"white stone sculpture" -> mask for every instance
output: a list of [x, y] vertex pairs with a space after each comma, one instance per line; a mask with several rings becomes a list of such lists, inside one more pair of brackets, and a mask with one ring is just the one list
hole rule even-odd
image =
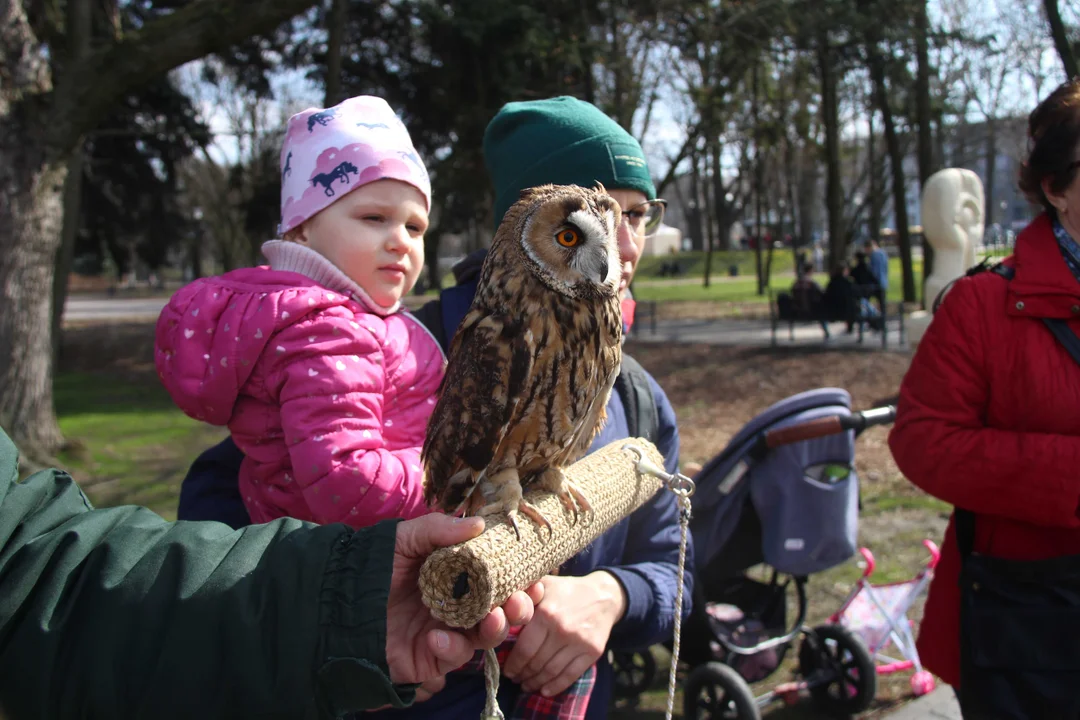
[[921, 205], [924, 240], [934, 251], [933, 269], [923, 284], [928, 310], [913, 313], [908, 320], [908, 340], [914, 348], [931, 321], [930, 307], [941, 291], [976, 263], [976, 247], [983, 237], [984, 225], [984, 195], [982, 182], [974, 172], [965, 169], [949, 168], [937, 172], [929, 178], [923, 189]]

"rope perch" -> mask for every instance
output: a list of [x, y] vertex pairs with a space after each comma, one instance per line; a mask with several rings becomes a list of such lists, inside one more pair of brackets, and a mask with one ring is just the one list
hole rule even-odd
[[467, 628], [474, 626], [494, 607], [501, 605], [515, 591], [523, 589], [553, 571], [586, 547], [601, 534], [647, 502], [664, 484], [660, 478], [638, 471], [639, 458], [633, 451], [623, 448], [630, 443], [643, 452], [642, 460], [663, 468], [663, 458], [653, 444], [643, 439], [617, 440], [565, 469], [565, 476], [583, 492], [593, 509], [575, 519], [554, 494], [539, 490], [527, 490], [524, 497], [552, 523], [552, 533], [524, 518], [519, 521], [521, 536], [520, 541], [504, 515], [490, 518], [485, 532], [468, 542], [435, 551], [422, 565], [419, 582], [423, 601], [437, 619], [452, 627]]

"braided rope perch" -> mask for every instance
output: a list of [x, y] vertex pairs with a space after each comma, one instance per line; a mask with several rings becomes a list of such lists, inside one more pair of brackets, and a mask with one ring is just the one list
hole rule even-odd
[[467, 628], [474, 626], [493, 608], [503, 604], [513, 591], [522, 590], [551, 572], [585, 548], [605, 531], [648, 501], [663, 485], [661, 478], [638, 472], [638, 456], [622, 447], [629, 442], [641, 449], [645, 458], [662, 468], [663, 458], [655, 446], [643, 439], [615, 441], [564, 470], [565, 476], [579, 488], [593, 508], [576, 519], [553, 494], [539, 490], [526, 491], [525, 498], [551, 522], [553, 533], [520, 517], [521, 537], [519, 541], [505, 516], [490, 517], [485, 532], [468, 542], [435, 551], [422, 565], [419, 582], [423, 601], [437, 619], [452, 627]]

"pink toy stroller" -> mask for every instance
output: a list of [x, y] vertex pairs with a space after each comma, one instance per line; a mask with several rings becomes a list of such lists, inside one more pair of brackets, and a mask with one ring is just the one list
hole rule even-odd
[[[859, 636], [875, 659], [877, 675], [885, 675], [914, 668], [916, 672], [911, 677], [912, 692], [918, 697], [934, 690], [935, 682], [932, 674], [922, 668], [914, 640], [911, 622], [906, 616], [908, 609], [927, 588], [940, 557], [939, 549], [931, 540], [922, 541], [931, 556], [925, 567], [911, 580], [879, 585], [871, 584], [869, 580], [875, 569], [875, 561], [872, 553], [866, 547], [859, 550], [866, 563], [864, 573], [839, 610], [829, 619], [829, 623], [838, 623]], [[883, 652], [892, 644], [904, 659], [893, 658]]]

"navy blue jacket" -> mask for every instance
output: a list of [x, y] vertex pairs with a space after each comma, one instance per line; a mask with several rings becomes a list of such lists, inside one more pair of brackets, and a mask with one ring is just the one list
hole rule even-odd
[[[607, 570], [618, 579], [626, 591], [627, 605], [624, 617], [614, 626], [609, 643], [609, 649], [641, 649], [670, 638], [673, 631], [679, 537], [678, 511], [674, 495], [662, 490], [647, 504], [602, 535], [560, 569], [563, 576], [584, 576], [596, 570]], [[178, 517], [182, 520], [215, 520], [239, 527], [250, 523], [239, 494], [237, 480], [242, 454], [229, 439], [203, 453], [191, 468], [182, 486]], [[370, 713], [365, 717], [406, 718], [430, 718], [472, 720], [480, 716], [484, 699], [483, 676], [454, 673], [448, 676], [446, 689], [426, 702], [405, 709]], [[655, 444], [664, 456], [666, 470], [674, 473], [678, 466], [679, 441], [675, 412], [660, 386], [649, 376], [660, 424]], [[471, 283], [450, 288], [441, 294], [444, 325], [449, 338], [470, 306], [475, 285]], [[614, 392], [607, 406], [607, 422], [592, 444], [590, 452], [629, 435], [624, 405]], [[605, 656], [601, 656], [587, 720], [605, 719], [613, 688], [613, 674]], [[692, 592], [693, 545], [689, 545], [686, 563], [683, 620], [689, 615]], [[501, 705], [508, 709], [518, 687], [504, 679], [500, 692]]]

